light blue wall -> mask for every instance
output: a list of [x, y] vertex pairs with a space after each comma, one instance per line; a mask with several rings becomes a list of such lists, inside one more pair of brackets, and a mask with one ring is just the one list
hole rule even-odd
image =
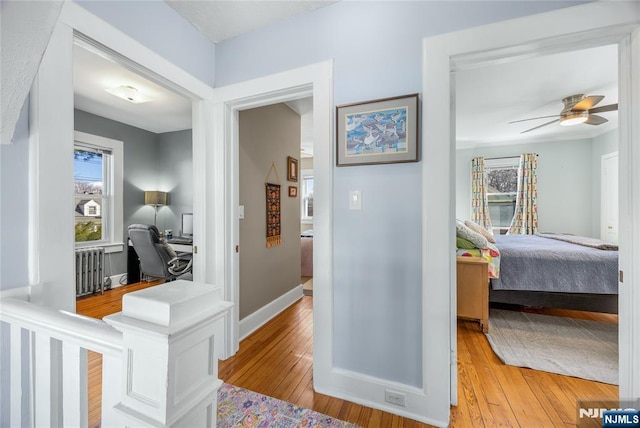
[[28, 99], [21, 112], [16, 129], [13, 143], [0, 145], [0, 181], [2, 188], [0, 195], [0, 290], [28, 285], [28, 214], [29, 182], [28, 178], [29, 148], [28, 136], [29, 132], [28, 116], [29, 104]]
[[518, 156], [522, 153], [538, 153], [538, 203], [539, 225], [541, 232], [550, 232], [571, 233], [577, 235], [599, 237], [599, 230], [594, 231], [593, 226], [596, 216], [599, 218], [599, 202], [595, 210], [594, 196], [599, 196], [594, 193], [594, 181], [599, 181], [600, 165], [594, 166], [592, 150], [593, 141], [589, 139], [573, 140], [539, 143], [521, 144], [462, 150], [456, 151], [456, 175], [457, 179], [456, 192], [456, 217], [463, 220], [470, 219], [470, 177], [471, 159], [476, 156], [490, 157]]
[[[334, 228], [334, 363], [337, 367], [414, 386], [422, 385], [421, 243], [421, 163], [334, 168], [333, 222]], [[334, 102], [340, 104], [420, 92], [422, 88], [422, 42], [424, 37], [576, 4], [572, 2], [499, 1], [493, 2], [396, 1], [364, 2], [343, 1], [296, 18], [219, 43], [216, 48], [216, 86], [238, 82], [330, 59], [334, 59]], [[349, 211], [347, 205], [349, 190], [361, 190], [363, 211]], [[437, 205], [448, 201], [431, 201]]]
[[76, 1], [79, 5], [112, 25], [194, 76], [212, 87], [214, 80], [215, 45], [211, 42], [193, 26], [163, 1], [154, 0], [140, 1]]

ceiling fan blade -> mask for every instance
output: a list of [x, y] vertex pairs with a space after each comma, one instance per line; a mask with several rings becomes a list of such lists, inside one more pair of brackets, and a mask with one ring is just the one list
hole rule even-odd
[[594, 96], [588, 96], [581, 100], [571, 107], [571, 111], [583, 111], [590, 110], [594, 106], [600, 102], [605, 96], [596, 95]]
[[599, 125], [608, 122], [608, 119], [605, 118], [601, 116], [590, 114], [588, 118], [584, 123], [586, 124], [593, 125]]
[[559, 121], [561, 119], [557, 119], [543, 124], [526, 130], [519, 133], [523, 134], [537, 129], [551, 124]]
[[561, 115], [549, 115], [551, 116], [546, 116], [531, 118], [519, 120], [508, 122], [510, 124], [516, 123], [533, 120], [545, 118], [558, 117]]
[[618, 110], [618, 104], [616, 103], [617, 104], [613, 104], [597, 107], [589, 110], [589, 114], [596, 113], [600, 113], [605, 112]]

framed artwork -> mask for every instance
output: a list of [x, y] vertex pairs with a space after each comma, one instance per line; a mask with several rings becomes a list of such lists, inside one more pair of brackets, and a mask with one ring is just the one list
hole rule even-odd
[[288, 156], [287, 161], [287, 177], [288, 181], [298, 182], [298, 160], [290, 156]]
[[289, 189], [289, 197], [297, 197], [297, 187], [295, 186], [289, 186], [288, 191]]
[[418, 116], [419, 98], [417, 94], [402, 96], [336, 106], [336, 122], [337, 166], [345, 166], [407, 162], [417, 162], [419, 157], [418, 132]]

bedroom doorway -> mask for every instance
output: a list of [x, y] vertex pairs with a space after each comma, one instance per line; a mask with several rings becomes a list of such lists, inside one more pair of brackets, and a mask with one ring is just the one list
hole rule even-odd
[[[624, 123], [627, 127], [620, 132], [620, 136], [615, 139], [619, 141], [621, 150], [629, 151], [632, 140], [630, 136], [638, 134], [630, 125], [630, 111], [636, 111], [638, 107], [638, 101], [630, 91], [629, 83], [630, 75], [635, 75], [630, 66], [630, 62], [634, 55], [624, 39], [625, 34], [637, 32], [629, 27], [625, 29], [621, 28], [618, 35], [605, 38], [596, 34], [597, 30], [593, 29], [588, 35], [565, 35], [566, 39], [572, 42], [562, 47], [583, 48], [604, 45], [613, 41], [624, 40], [617, 46], [622, 54], [620, 59], [621, 69], [620, 75], [621, 79], [621, 99], [625, 99], [627, 110], [622, 115], [625, 119]], [[629, 336], [631, 329], [637, 324], [630, 309], [639, 296], [633, 294], [632, 287], [624, 287], [624, 284], [620, 284], [620, 329], [621, 339], [619, 343], [620, 351], [620, 397], [637, 396], [631, 392], [638, 389], [638, 378], [631, 369], [630, 357], [633, 353], [633, 346], [628, 344], [634, 340]], [[463, 58], [464, 54], [459, 55], [453, 63], [453, 69], [459, 72], [458, 65], [462, 69], [468, 69], [503, 60], [516, 52], [528, 52], [527, 56], [540, 54], [536, 49], [538, 44], [528, 39], [529, 44], [514, 48], [513, 52], [505, 55], [505, 51], [489, 52], [483, 60], [477, 55], [470, 54]], [[620, 260], [620, 270], [625, 269], [625, 280], [631, 282], [626, 275], [627, 270], [633, 275], [635, 270], [628, 259], [631, 249], [638, 245], [637, 237], [626, 235], [628, 236], [626, 252], [621, 245]], [[627, 161], [620, 166], [621, 183], [620, 181], [621, 194], [629, 195], [628, 189], [637, 178]], [[623, 203], [621, 200], [620, 207], [621, 213], [633, 211], [638, 202]], [[628, 228], [627, 234], [634, 230], [634, 224], [629, 222], [627, 217], [626, 225], [621, 224], [621, 228]], [[456, 386], [452, 383], [452, 403], [457, 403]], [[442, 128], [430, 133], [443, 139]], [[454, 82], [456, 78], [455, 72], [452, 76], [452, 88], [456, 87], [452, 94], [459, 90]], [[452, 302], [455, 302], [455, 284], [452, 282]], [[452, 149], [452, 164], [456, 163], [456, 152]], [[425, 88], [435, 81], [431, 78], [426, 80]], [[454, 184], [451, 189], [452, 195], [458, 196]], [[459, 54], [459, 46], [449, 51]], [[452, 380], [458, 377], [452, 369]], [[437, 98], [440, 103], [444, 102], [444, 97]], [[457, 161], [456, 168], [460, 169], [460, 163]], [[621, 222], [626, 216], [621, 214]], [[457, 111], [452, 107], [451, 112]]]
[[[472, 160], [481, 157], [487, 177], [488, 211], [495, 234], [507, 233], [516, 199], [516, 179], [519, 158], [522, 153], [535, 153], [538, 165], [538, 219], [541, 232], [567, 233], [601, 239], [600, 217], [607, 213], [605, 200], [611, 194], [602, 192], [605, 184], [599, 185], [601, 156], [618, 149], [617, 110], [602, 115], [608, 123], [606, 129], [601, 131], [595, 126], [560, 127], [555, 117], [527, 120], [531, 117], [548, 116], [562, 109], [561, 99], [587, 86], [604, 96], [603, 105], [618, 104], [618, 45], [606, 45], [559, 53], [538, 52], [535, 57], [456, 72], [456, 219], [471, 221]], [[536, 398], [541, 390], [548, 391], [554, 384], [575, 383], [580, 390], [598, 389], [595, 398], [606, 397], [612, 401], [618, 398], [617, 341], [618, 316], [607, 313], [613, 307], [617, 313], [617, 296], [607, 295], [608, 302], [600, 303], [596, 295], [582, 307], [589, 312], [555, 308], [575, 308], [576, 295], [557, 295], [565, 290], [549, 288], [544, 283], [534, 291], [490, 290], [489, 311], [491, 328], [487, 332], [489, 340], [478, 333], [477, 323], [463, 319], [457, 321], [458, 361], [468, 363], [459, 365], [459, 376], [465, 378], [474, 365], [484, 365], [502, 376], [510, 376], [503, 363], [488, 359], [485, 355], [493, 355], [510, 365], [538, 369], [527, 373], [527, 382], [521, 387]], [[561, 336], [566, 320], [584, 326], [586, 334], [601, 328], [608, 332], [602, 341], [597, 340], [585, 350], [579, 346], [573, 351], [569, 342], [543, 330], [542, 323], [549, 323]], [[514, 278], [509, 262], [503, 263], [505, 257], [494, 257], [484, 250], [470, 249], [458, 242], [457, 255], [476, 255], [488, 261], [488, 272], [493, 281], [506, 282], [505, 278]], [[510, 341], [500, 324], [519, 322], [523, 329], [520, 334], [531, 334], [530, 344], [543, 337], [544, 341], [523, 350], [525, 357], [515, 359], [511, 351], [518, 343], [501, 344], [501, 340]], [[595, 68], [582, 76], [586, 80], [567, 82], [560, 75], [565, 67], [578, 67], [596, 52], [601, 60]], [[497, 111], [484, 113], [477, 100], [487, 98], [478, 88], [496, 93], [492, 103]], [[503, 134], [496, 138], [483, 129], [482, 116], [489, 125], [491, 113], [502, 119], [494, 128]], [[503, 250], [511, 258], [509, 237], [496, 236], [490, 247]], [[468, 284], [468, 278], [458, 277], [458, 311], [466, 310], [464, 297], [459, 294]], [[589, 361], [607, 362], [609, 370], [600, 377], [589, 377], [598, 369]], [[545, 358], [555, 361], [552, 365], [543, 364], [540, 350], [553, 348], [555, 336], [559, 346], [554, 353], [545, 352]], [[617, 256], [610, 272], [611, 286], [617, 288]], [[574, 290], [584, 285], [585, 278], [574, 275], [569, 283]], [[569, 355], [575, 371], [561, 369], [562, 359]], [[545, 105], [543, 109], [528, 111], [525, 100], [530, 98], [533, 105]], [[544, 75], [544, 83], [537, 83], [540, 68], [551, 70]], [[467, 265], [458, 260], [458, 274], [463, 276]], [[469, 377], [475, 389], [486, 382]], [[547, 107], [544, 99], [538, 100], [533, 94], [556, 102]], [[606, 346], [610, 351], [601, 355], [594, 351]], [[508, 284], [527, 284], [524, 277]], [[611, 213], [618, 213], [617, 198], [615, 207], [608, 206]], [[568, 404], [570, 399], [560, 395], [557, 400]], [[472, 103], [476, 112], [473, 118], [468, 114]], [[512, 79], [516, 74], [519, 82], [511, 88]], [[499, 215], [509, 213], [506, 223]], [[530, 237], [538, 240], [554, 242], [546, 238]], [[493, 81], [499, 81], [499, 85], [491, 90]], [[571, 213], [582, 212], [580, 220]], [[521, 100], [510, 106], [509, 99]], [[520, 370], [512, 371], [517, 376], [522, 376]], [[574, 244], [559, 243], [565, 248]], [[516, 379], [509, 377], [507, 382], [514, 383]], [[510, 388], [501, 382], [503, 390]]]

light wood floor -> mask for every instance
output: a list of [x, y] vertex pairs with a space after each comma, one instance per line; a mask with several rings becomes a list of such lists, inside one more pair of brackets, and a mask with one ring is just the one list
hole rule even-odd
[[[506, 366], [496, 357], [476, 322], [458, 321], [458, 350], [459, 404], [451, 409], [451, 427], [487, 427], [502, 426], [525, 427], [576, 427], [577, 399], [617, 399], [618, 387], [600, 383], [527, 369]], [[219, 363], [219, 377], [225, 382], [297, 404], [364, 427], [428, 427], [428, 425], [314, 392], [312, 385], [312, 297], [306, 296], [246, 339], [241, 342], [239, 352], [233, 357]], [[78, 300], [77, 312], [98, 318], [120, 310], [116, 302], [126, 292], [149, 286], [148, 283], [117, 288], [100, 296], [94, 296]], [[90, 357], [90, 427], [99, 425], [100, 355]], [[566, 311], [536, 311], [561, 316], [568, 316], [617, 323], [617, 316]], [[112, 299], [110, 293], [118, 292]]]

